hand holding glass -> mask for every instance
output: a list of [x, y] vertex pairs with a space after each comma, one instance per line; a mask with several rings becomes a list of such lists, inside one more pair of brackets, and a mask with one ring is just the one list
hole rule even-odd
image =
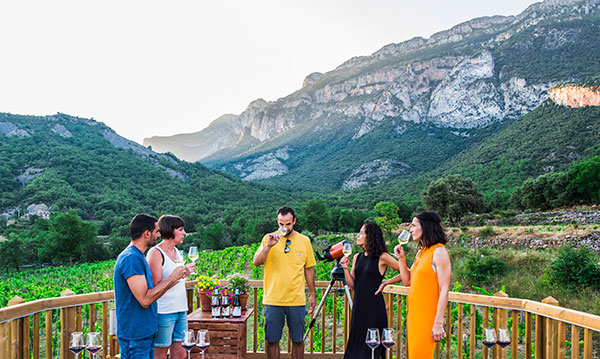
[[398, 237], [399, 243], [402, 245], [407, 244], [409, 241], [411, 236], [409, 231], [405, 230], [404, 229]]
[[343, 244], [343, 248], [342, 252], [344, 256], [348, 257], [352, 252], [352, 247], [350, 243], [346, 242]]

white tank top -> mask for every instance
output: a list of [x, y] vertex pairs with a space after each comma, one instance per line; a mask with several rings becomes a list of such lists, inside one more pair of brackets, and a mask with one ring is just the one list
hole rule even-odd
[[[185, 280], [180, 280], [177, 284], [164, 293], [157, 301], [159, 314], [166, 314], [180, 312], [187, 312], [188, 308], [185, 285]], [[164, 260], [162, 267], [162, 276], [161, 281], [166, 279], [168, 276], [177, 266], [165, 252], [158, 245], [152, 248], [159, 250], [162, 254]]]

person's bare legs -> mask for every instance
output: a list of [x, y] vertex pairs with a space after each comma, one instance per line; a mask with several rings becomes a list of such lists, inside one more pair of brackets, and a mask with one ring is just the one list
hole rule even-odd
[[169, 349], [169, 347], [155, 347], [155, 359], [166, 359], [167, 357], [167, 353]]
[[182, 342], [174, 341], [170, 347], [170, 359], [183, 359], [187, 357], [187, 351], [181, 346]]
[[279, 340], [278, 342], [270, 343], [272, 342], [267, 342], [267, 358], [270, 359], [280, 359], [280, 353]]
[[303, 359], [304, 357], [304, 342], [292, 342], [292, 359]]

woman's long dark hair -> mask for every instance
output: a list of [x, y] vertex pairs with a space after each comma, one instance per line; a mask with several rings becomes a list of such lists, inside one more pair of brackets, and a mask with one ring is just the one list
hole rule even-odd
[[376, 223], [372, 222], [367, 222], [364, 224], [365, 228], [366, 238], [364, 246], [364, 250], [368, 253], [369, 256], [375, 257], [379, 257], [382, 253], [387, 252], [387, 248], [385, 242], [382, 231]]
[[444, 244], [447, 242], [447, 238], [442, 228], [441, 224], [441, 220], [439, 216], [434, 212], [430, 211], [423, 211], [414, 216], [418, 219], [422, 229], [422, 234], [420, 242], [420, 245], [425, 248], [428, 248], [438, 243]]

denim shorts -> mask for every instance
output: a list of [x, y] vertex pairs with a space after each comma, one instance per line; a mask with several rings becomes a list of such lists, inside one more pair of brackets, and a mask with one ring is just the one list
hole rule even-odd
[[153, 335], [147, 338], [137, 339], [126, 339], [119, 337], [118, 340], [121, 358], [124, 359], [154, 359], [154, 344], [155, 336]]
[[292, 342], [298, 343], [303, 341], [305, 317], [307, 315], [306, 306], [280, 306], [264, 305], [265, 321], [265, 338], [267, 342], [272, 343], [279, 342], [281, 338], [285, 318], [287, 318], [287, 324]]
[[158, 315], [158, 331], [156, 335], [155, 347], [170, 347], [173, 342], [181, 342], [183, 339], [183, 332], [188, 328], [187, 323], [187, 316], [186, 312], [175, 312], [177, 313], [161, 314]]

